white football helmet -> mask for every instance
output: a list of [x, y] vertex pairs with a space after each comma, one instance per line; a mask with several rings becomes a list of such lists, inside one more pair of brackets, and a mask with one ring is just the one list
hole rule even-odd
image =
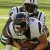
[[28, 3], [34, 5], [38, 5], [38, 0], [24, 0], [24, 3]]
[[10, 11], [9, 13], [9, 17], [13, 20], [14, 20], [14, 16], [18, 13], [18, 8], [17, 7], [13, 7]]

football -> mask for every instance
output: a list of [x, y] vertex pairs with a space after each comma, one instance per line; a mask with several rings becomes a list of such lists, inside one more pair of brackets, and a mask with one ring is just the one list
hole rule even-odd
[[36, 46], [36, 44], [31, 41], [24, 41], [22, 44], [23, 49], [24, 48], [28, 48], [30, 50], [34, 49]]

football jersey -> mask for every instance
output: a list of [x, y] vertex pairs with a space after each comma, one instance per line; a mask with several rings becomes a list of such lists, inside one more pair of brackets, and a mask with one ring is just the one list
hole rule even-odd
[[42, 23], [36, 19], [32, 17], [30, 17], [29, 20], [29, 24], [30, 28], [31, 38], [38, 38], [42, 35], [42, 31], [44, 27], [43, 23]]
[[[39, 38], [42, 34], [43, 24], [39, 21], [36, 19], [32, 17], [30, 17], [29, 20], [30, 34], [30, 39], [37, 38]], [[18, 32], [18, 28], [16, 32], [15, 31], [13, 27], [13, 22], [11, 22], [9, 26], [6, 31], [7, 31], [7, 34], [11, 37], [17, 39], [27, 39], [27, 37], [22, 33]], [[27, 34], [27, 33], [26, 32], [26, 34]], [[29, 35], [29, 34], [28, 33], [28, 35]]]
[[[37, 10], [37, 13], [31, 15], [31, 17], [35, 17], [35, 19], [37, 15], [37, 19], [43, 23], [45, 24], [45, 19], [46, 21], [45, 16], [47, 15], [43, 14], [45, 13]], [[16, 11], [15, 10], [16, 13], [21, 12], [25, 12], [24, 8], [21, 6], [19, 7], [15, 7]], [[14, 16], [10, 16], [10, 17], [13, 21], [14, 17]], [[12, 7], [12, 9], [13, 9], [13, 8]]]
[[22, 33], [18, 32], [18, 30], [17, 28], [15, 32], [13, 25], [13, 22], [11, 22], [9, 26], [6, 30], [8, 35], [9, 36], [15, 39], [25, 39], [26, 38]]

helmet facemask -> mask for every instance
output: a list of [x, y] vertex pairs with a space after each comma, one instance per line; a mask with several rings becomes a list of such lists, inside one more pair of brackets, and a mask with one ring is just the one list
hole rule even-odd
[[24, 5], [25, 9], [28, 13], [35, 13], [37, 10], [38, 6], [36, 5], [29, 4], [25, 3]]
[[23, 6], [24, 6], [26, 12], [31, 13], [29, 14], [36, 13], [37, 12], [38, 4], [38, 0], [24, 0]]

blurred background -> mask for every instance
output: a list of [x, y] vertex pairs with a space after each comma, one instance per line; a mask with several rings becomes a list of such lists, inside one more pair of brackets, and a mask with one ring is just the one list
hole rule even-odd
[[[10, 9], [14, 6], [21, 6], [22, 5], [24, 0], [0, 0], [0, 35], [1, 37], [2, 30], [8, 18], [8, 16]], [[39, 10], [42, 11], [46, 14], [46, 24], [49, 30], [50, 33], [50, 0], [38, 0], [39, 6]], [[0, 42], [0, 50], [4, 50], [5, 49], [5, 45], [4, 47]], [[13, 47], [13, 50], [17, 50], [17, 49]], [[50, 40], [50, 36], [49, 35], [48, 40]]]

